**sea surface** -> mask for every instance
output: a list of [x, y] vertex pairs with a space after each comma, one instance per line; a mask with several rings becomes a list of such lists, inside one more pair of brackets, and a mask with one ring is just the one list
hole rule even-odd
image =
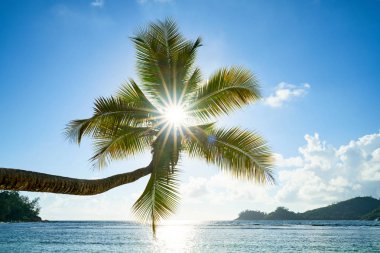
[[380, 221], [217, 221], [196, 223], [186, 222], [177, 222], [159, 226], [157, 232], [157, 236], [154, 240], [150, 228], [133, 222], [121, 221], [58, 221], [56, 222], [21, 223], [0, 223], [0, 252], [12, 253], [21, 252], [90, 252], [175, 252], [265, 252], [380, 252]]

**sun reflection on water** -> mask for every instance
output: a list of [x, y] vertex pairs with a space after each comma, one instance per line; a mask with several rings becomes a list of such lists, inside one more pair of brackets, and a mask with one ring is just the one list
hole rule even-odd
[[197, 223], [192, 222], [176, 221], [171, 221], [163, 224], [159, 226], [157, 230], [157, 234], [156, 238], [154, 242], [154, 252], [191, 252], [191, 250], [194, 246], [196, 233], [196, 227]]

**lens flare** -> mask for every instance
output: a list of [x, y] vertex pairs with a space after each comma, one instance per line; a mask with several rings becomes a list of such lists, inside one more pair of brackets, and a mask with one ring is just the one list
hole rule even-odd
[[180, 106], [176, 105], [171, 105], [167, 107], [164, 112], [164, 117], [167, 122], [174, 126], [182, 126], [185, 122], [186, 117], [186, 113], [184, 109]]

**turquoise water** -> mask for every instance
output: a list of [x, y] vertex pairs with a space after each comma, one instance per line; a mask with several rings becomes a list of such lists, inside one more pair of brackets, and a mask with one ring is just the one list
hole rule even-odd
[[162, 225], [158, 229], [157, 239], [153, 239], [149, 228], [137, 224], [133, 222], [77, 221], [64, 221], [64, 222], [18, 223], [0, 223], [0, 252], [152, 252], [380, 252], [380, 222], [372, 221], [224, 221], [196, 223], [179, 222], [175, 224]]

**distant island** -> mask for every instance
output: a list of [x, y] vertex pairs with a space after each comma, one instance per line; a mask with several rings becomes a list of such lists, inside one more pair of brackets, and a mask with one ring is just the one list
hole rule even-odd
[[0, 222], [32, 222], [41, 221], [41, 219], [38, 215], [40, 210], [38, 203], [39, 199], [30, 200], [28, 197], [20, 195], [17, 191], [0, 191]]
[[324, 207], [311, 210], [301, 213], [296, 213], [284, 207], [278, 207], [275, 211], [268, 213], [258, 211], [248, 210], [241, 212], [236, 220], [376, 220], [380, 219], [380, 200], [370, 197], [358, 197], [340, 202]]

